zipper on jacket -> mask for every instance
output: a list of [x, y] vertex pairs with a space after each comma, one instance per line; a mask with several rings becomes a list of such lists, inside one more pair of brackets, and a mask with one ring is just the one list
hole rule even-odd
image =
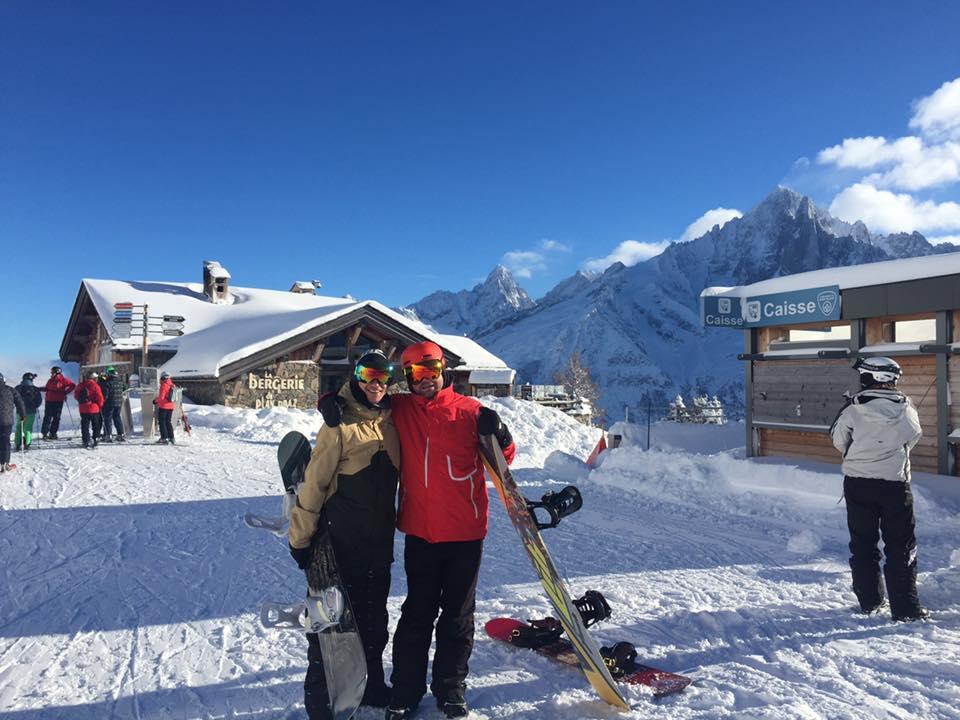
[[424, 484], [425, 488], [428, 487], [428, 467], [429, 445], [430, 438], [428, 434], [426, 441], [424, 459]]

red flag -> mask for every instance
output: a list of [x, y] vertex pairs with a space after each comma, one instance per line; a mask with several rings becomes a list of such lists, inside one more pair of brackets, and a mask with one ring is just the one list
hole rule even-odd
[[599, 455], [607, 448], [605, 437], [605, 433], [602, 433], [601, 437], [594, 449], [585, 463], [591, 468], [595, 468], [596, 467]]

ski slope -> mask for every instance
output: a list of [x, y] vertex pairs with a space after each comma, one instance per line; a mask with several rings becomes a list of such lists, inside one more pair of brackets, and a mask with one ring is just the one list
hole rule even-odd
[[[630, 445], [604, 454], [600, 468], [590, 472], [583, 464], [599, 435], [553, 410], [511, 399], [485, 399], [509, 423], [519, 446], [513, 473], [529, 498], [574, 482], [584, 494], [584, 508], [544, 536], [574, 595], [596, 588], [607, 596], [615, 615], [591, 630], [602, 644], [629, 639], [649, 663], [696, 678], [685, 692], [655, 702], [641, 686], [624, 689], [634, 709], [622, 714], [596, 699], [581, 674], [485, 637], [483, 623], [494, 616], [542, 617], [550, 608], [495, 492], [478, 592], [477, 633], [467, 696], [475, 718], [583, 720], [621, 718], [895, 719], [960, 717], [960, 523], [957, 494], [916, 484], [921, 600], [934, 612], [931, 622], [892, 624], [887, 617], [855, 614], [847, 564], [845, 520], [838, 467], [745, 460], [741, 450], [714, 451], [735, 445], [743, 427], [655, 427], [650, 453]], [[283, 409], [255, 411], [190, 407], [193, 435], [174, 447], [145, 444], [139, 439], [84, 452], [77, 441], [46, 444], [15, 460], [21, 467], [0, 479], [0, 716], [5, 720], [57, 720], [238, 718], [262, 720], [303, 717], [301, 685], [306, 665], [306, 643], [302, 635], [261, 629], [256, 616], [261, 599], [299, 599], [305, 584], [281, 539], [242, 526], [244, 512], [275, 515], [279, 508], [275, 445], [288, 429], [315, 435], [319, 414]], [[406, 590], [401, 563], [395, 563], [389, 609], [393, 626]], [[442, 717], [427, 696], [417, 717], [436, 720]], [[358, 719], [382, 718], [382, 711], [362, 708]], [[402, 535], [394, 553], [402, 558]]]

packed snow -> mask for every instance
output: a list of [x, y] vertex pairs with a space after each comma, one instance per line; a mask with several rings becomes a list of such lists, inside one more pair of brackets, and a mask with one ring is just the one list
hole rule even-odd
[[[596, 470], [584, 465], [600, 434], [553, 410], [520, 400], [484, 398], [508, 422], [519, 447], [513, 474], [529, 498], [574, 482], [582, 491], [585, 507], [544, 537], [574, 596], [594, 588], [606, 594], [614, 616], [590, 630], [602, 645], [629, 639], [647, 663], [692, 676], [694, 683], [681, 693], [656, 701], [643, 686], [623, 688], [634, 710], [621, 713], [599, 700], [579, 672], [486, 637], [482, 623], [495, 616], [534, 618], [549, 615], [550, 606], [492, 487], [490, 525], [478, 590], [476, 643], [470, 666], [468, 698], [474, 718], [579, 720], [625, 718], [899, 719], [960, 717], [960, 527], [955, 479], [916, 478], [921, 600], [933, 611], [930, 621], [894, 625], [886, 616], [856, 614], [847, 561], [847, 536], [838, 467], [743, 457], [742, 426], [654, 426], [647, 452], [645, 431], [631, 435], [619, 449], [605, 451]], [[76, 440], [37, 444], [0, 483], [0, 548], [4, 562], [0, 600], [0, 714], [6, 720], [303, 718], [301, 685], [306, 665], [306, 640], [296, 632], [262, 629], [257, 614], [261, 600], [297, 600], [305, 585], [281, 538], [243, 526], [244, 512], [276, 515], [280, 507], [275, 445], [289, 429], [315, 435], [319, 414], [289, 409], [249, 410], [187, 406], [194, 433], [174, 447], [151, 445], [141, 438], [85, 452]], [[402, 564], [396, 563], [389, 606], [393, 627], [406, 590]], [[442, 718], [427, 697], [417, 717]], [[361, 708], [357, 719], [382, 718], [382, 710]], [[61, 436], [74, 435], [69, 412]]]

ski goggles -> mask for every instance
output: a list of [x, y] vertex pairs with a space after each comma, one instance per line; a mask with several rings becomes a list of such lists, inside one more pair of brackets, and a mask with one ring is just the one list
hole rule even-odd
[[443, 362], [439, 360], [428, 360], [408, 366], [405, 370], [405, 374], [408, 381], [415, 384], [427, 379], [431, 380], [440, 377], [444, 368]]
[[383, 370], [361, 365], [357, 365], [355, 369], [355, 379], [359, 382], [366, 383], [377, 382], [385, 386], [390, 385], [393, 381], [392, 372], [389, 370]]

